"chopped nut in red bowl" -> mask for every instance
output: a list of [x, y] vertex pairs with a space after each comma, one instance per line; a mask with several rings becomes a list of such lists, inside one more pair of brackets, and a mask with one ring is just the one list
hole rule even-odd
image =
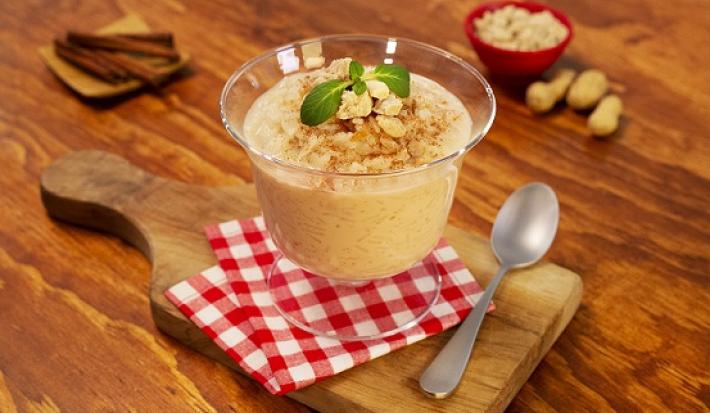
[[561, 12], [548, 6], [536, 3], [507, 0], [482, 4], [472, 10], [464, 21], [464, 29], [474, 49], [481, 60], [491, 72], [506, 75], [537, 75], [542, 73], [558, 59], [571, 40], [573, 34], [572, 25], [568, 17]]

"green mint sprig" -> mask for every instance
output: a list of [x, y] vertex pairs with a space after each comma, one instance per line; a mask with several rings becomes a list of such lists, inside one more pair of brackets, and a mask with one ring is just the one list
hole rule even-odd
[[351, 88], [358, 96], [363, 94], [367, 89], [366, 80], [379, 80], [386, 84], [390, 91], [401, 98], [408, 97], [410, 93], [410, 73], [402, 66], [395, 64], [379, 64], [372, 72], [366, 73], [363, 65], [353, 59], [349, 66], [349, 80], [338, 79], [326, 81], [315, 86], [304, 99], [300, 111], [301, 122], [309, 126], [315, 126], [324, 122], [335, 114], [340, 106], [342, 94], [346, 89]]
[[363, 94], [367, 89], [367, 87], [365, 83], [362, 79], [365, 70], [363, 65], [356, 61], [352, 60], [349, 66], [349, 76], [353, 83], [352, 86], [352, 90], [359, 96]]

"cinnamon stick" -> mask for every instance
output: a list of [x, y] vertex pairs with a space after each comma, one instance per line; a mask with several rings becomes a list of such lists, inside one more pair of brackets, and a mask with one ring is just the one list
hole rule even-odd
[[147, 83], [152, 86], [157, 87], [164, 77], [162, 73], [150, 66], [134, 58], [124, 54], [112, 52], [104, 50], [95, 50], [94, 53], [106, 60], [122, 68], [132, 76]]
[[130, 78], [130, 74], [123, 67], [100, 55], [96, 53], [96, 50], [92, 49], [85, 48], [67, 42], [63, 42], [66, 46], [78, 51], [94, 60], [98, 63], [107, 68], [111, 70], [122, 80], [126, 80]]
[[111, 35], [105, 35], [108, 37], [123, 37], [132, 39], [137, 40], [151, 42], [161, 44], [168, 47], [174, 47], [174, 41], [173, 36], [171, 32], [150, 32], [148, 33], [119, 33]]
[[173, 60], [179, 59], [179, 53], [173, 48], [150, 42], [123, 36], [107, 36], [71, 31], [67, 35], [67, 40], [71, 43], [90, 48], [118, 51], [164, 57]]
[[124, 80], [128, 74], [125, 70], [119, 67], [109, 64], [95, 56], [93, 52], [76, 46], [59, 39], [55, 39], [54, 43], [55, 47], [55, 52], [61, 57], [73, 64], [98, 77], [110, 83], [118, 83]]

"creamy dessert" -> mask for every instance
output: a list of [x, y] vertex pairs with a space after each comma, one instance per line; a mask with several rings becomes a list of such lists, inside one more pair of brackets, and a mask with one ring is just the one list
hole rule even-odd
[[463, 146], [469, 138], [471, 123], [469, 115], [458, 98], [434, 81], [415, 74], [411, 75], [410, 95], [406, 98], [399, 98], [380, 80], [367, 81], [368, 90], [358, 97], [354, 91], [345, 91], [336, 115], [320, 125], [313, 127], [302, 124], [299, 115], [304, 95], [315, 85], [331, 79], [347, 78], [350, 58], [334, 60], [328, 68], [286, 77], [256, 100], [245, 118], [244, 132], [248, 141], [261, 151], [292, 164], [329, 172], [360, 173], [377, 173], [412, 167], [427, 163], [453, 152]]
[[[285, 256], [296, 264], [319, 275], [342, 280], [363, 280], [393, 275], [409, 268], [429, 253], [442, 234], [451, 205], [460, 159], [423, 166], [463, 148], [471, 138], [471, 119], [466, 109], [457, 97], [433, 80], [414, 74], [407, 74], [406, 97], [400, 84], [387, 83], [376, 78], [378, 68], [361, 68], [361, 77], [353, 78], [351, 58], [334, 60], [327, 68], [287, 76], [255, 100], [244, 119], [244, 137], [250, 145], [277, 162], [254, 156], [254, 179], [266, 223], [277, 246]], [[331, 104], [332, 115], [321, 113], [325, 106], [306, 112], [310, 94], [319, 94], [319, 86], [326, 83], [335, 91], [328, 95], [323, 92], [321, 101]], [[313, 120], [303, 117], [318, 115], [317, 126]]]

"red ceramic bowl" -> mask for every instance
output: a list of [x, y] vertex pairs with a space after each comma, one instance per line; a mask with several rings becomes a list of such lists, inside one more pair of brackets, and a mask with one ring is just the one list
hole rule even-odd
[[[488, 68], [491, 72], [504, 75], [526, 76], [539, 75], [552, 65], [561, 55], [571, 40], [573, 33], [572, 25], [568, 17], [561, 12], [548, 6], [532, 2], [524, 2], [508, 0], [485, 3], [480, 5], [471, 11], [464, 21], [464, 29], [473, 47], [480, 59]], [[562, 42], [550, 48], [533, 51], [517, 51], [500, 48], [483, 41], [476, 33], [473, 23], [475, 19], [479, 18], [487, 11], [495, 10], [511, 4], [526, 9], [532, 12], [549, 11], [564, 25], [568, 28], [568, 35]]]

